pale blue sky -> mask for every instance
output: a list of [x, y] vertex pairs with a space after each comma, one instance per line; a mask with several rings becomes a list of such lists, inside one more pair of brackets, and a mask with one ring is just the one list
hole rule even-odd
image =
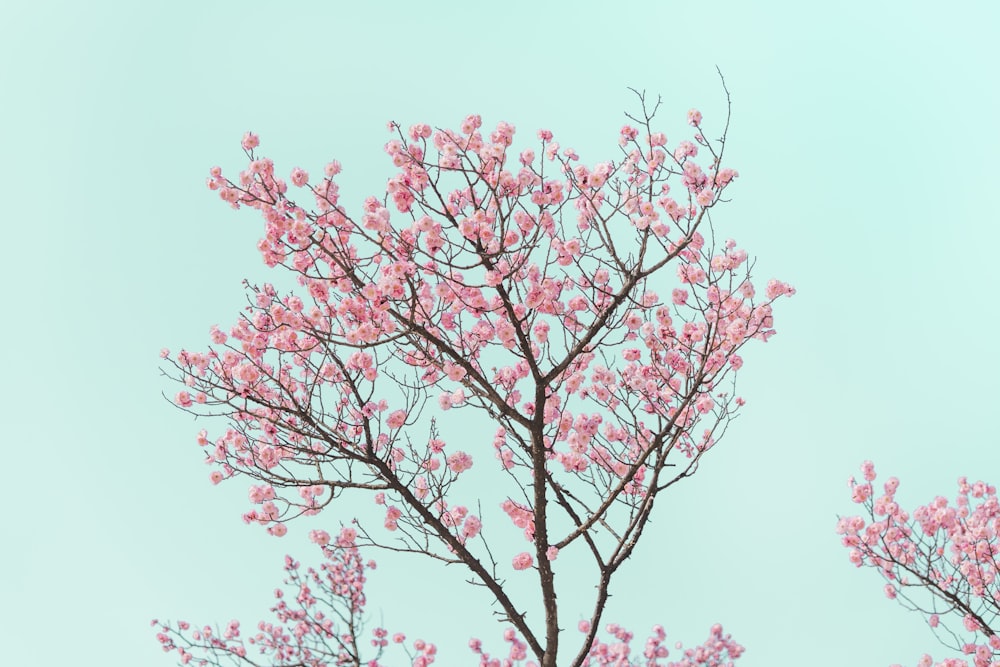
[[[194, 437], [200, 426], [162, 400], [157, 350], [204, 347], [210, 324], [231, 324], [242, 302], [241, 278], [268, 279], [255, 247], [261, 225], [252, 213], [234, 214], [203, 186], [209, 166], [240, 167], [239, 138], [252, 128], [284, 172], [297, 165], [317, 172], [333, 156], [345, 163], [344, 191], [357, 202], [382, 188], [390, 169], [382, 150], [387, 119], [454, 126], [467, 112], [512, 122], [525, 134], [546, 126], [590, 161], [609, 158], [633, 86], [663, 95], [667, 136], [693, 105], [714, 122], [724, 106], [715, 66], [721, 66], [734, 99], [728, 156], [741, 175], [716, 224], [758, 258], [757, 275], [791, 281], [799, 294], [777, 310], [778, 337], [750, 353], [739, 386], [749, 405], [693, 481], [666, 496], [644, 544], [620, 577], [607, 617], [641, 632], [661, 622], [671, 638], [698, 643], [716, 621], [748, 648], [740, 666], [914, 664], [923, 652], [946, 656], [922, 621], [883, 598], [877, 574], [853, 569], [834, 532], [835, 514], [852, 512], [845, 481], [865, 457], [903, 480], [899, 497], [910, 505], [953, 490], [957, 475], [1000, 481], [997, 443], [996, 250], [1000, 235], [995, 204], [1000, 13], [993, 2], [789, 2], [527, 3], [289, 3], [10, 3], [0, 17], [0, 185], [6, 254], [0, 268], [7, 292], [3, 332], [3, 533], [0, 623], [4, 664], [168, 665], [148, 627], [149, 618], [255, 622], [269, 605], [286, 551], [312, 563], [315, 555], [300, 527], [280, 541], [244, 524], [245, 483], [210, 486]], [[458, 571], [406, 580], [387, 558], [368, 589], [372, 607], [393, 627], [438, 641], [444, 666], [471, 662], [465, 640], [474, 633], [496, 646], [500, 631], [483, 607], [447, 606], [445, 596], [466, 594]]]

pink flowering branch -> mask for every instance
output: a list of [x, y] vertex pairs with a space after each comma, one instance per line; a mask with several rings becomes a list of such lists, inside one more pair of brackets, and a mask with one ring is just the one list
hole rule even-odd
[[[924, 614], [939, 640], [947, 646], [972, 657], [975, 667], [1000, 666], [1000, 598], [997, 579], [1000, 568], [998, 564], [1000, 513], [995, 487], [980, 481], [970, 485], [964, 476], [958, 480], [959, 492], [953, 504], [941, 495], [910, 513], [901, 508], [894, 498], [900, 481], [892, 476], [883, 485], [884, 494], [876, 497], [873, 484], [876, 477], [873, 464], [869, 461], [862, 465], [863, 483], [850, 479], [853, 501], [864, 508], [866, 515], [841, 518], [836, 527], [843, 544], [850, 549], [850, 560], [858, 567], [866, 566], [876, 568], [887, 582], [883, 590], [888, 598], [897, 600], [906, 608]], [[968, 666], [965, 660], [951, 659], [934, 665], [947, 667]], [[932, 657], [924, 656], [920, 667], [931, 667]]]
[[[315, 667], [330, 665], [366, 665], [376, 667], [386, 646], [388, 633], [382, 628], [373, 628], [369, 642], [375, 655], [364, 661], [359, 643], [364, 625], [363, 614], [366, 601], [363, 591], [366, 570], [375, 568], [374, 562], [363, 563], [350, 530], [344, 530], [333, 546], [323, 548], [326, 560], [318, 571], [310, 567], [303, 575], [299, 563], [288, 556], [285, 562], [287, 592], [280, 588], [275, 590], [274, 622], [260, 621], [255, 635], [243, 637], [239, 621], [231, 621], [224, 630], [207, 626], [192, 629], [189, 623], [182, 621], [173, 626], [157, 621], [152, 622], [160, 630], [157, 637], [164, 651], [177, 653], [181, 664], [212, 665], [296, 665]], [[434, 647], [419, 641], [413, 648], [433, 662]], [[323, 532], [317, 541], [328, 544], [329, 536]], [[401, 635], [395, 635], [396, 643], [402, 643]]]
[[[224, 629], [209, 626], [195, 627], [183, 621], [171, 624], [154, 620], [158, 640], [165, 652], [175, 652], [181, 665], [223, 665], [301, 667], [353, 666], [380, 667], [389, 643], [402, 649], [412, 667], [426, 667], [436, 662], [437, 645], [419, 639], [406, 646], [406, 634], [373, 627], [368, 642], [359, 641], [363, 634], [366, 572], [376, 569], [374, 561], [363, 562], [355, 544], [356, 532], [345, 527], [332, 545], [326, 531], [313, 531], [312, 539], [321, 545], [325, 559], [319, 570], [308, 568], [303, 576], [300, 563], [287, 556], [285, 562], [285, 589], [275, 589], [274, 622], [259, 621], [256, 634], [244, 637], [239, 621], [231, 621]], [[679, 661], [664, 662], [670, 655], [663, 628], [655, 625], [639, 656], [632, 653], [633, 634], [614, 623], [607, 626], [608, 641], [593, 639], [582, 666], [719, 667], [730, 665], [745, 650], [717, 625], [711, 627], [710, 636], [701, 646], [684, 650], [680, 641], [674, 646], [682, 654]], [[492, 658], [479, 639], [469, 640], [469, 647], [479, 658], [480, 667], [538, 667], [538, 663], [528, 657], [526, 644], [512, 627], [502, 633], [508, 649], [506, 658]], [[593, 637], [589, 622], [581, 620], [578, 630]]]
[[[240, 475], [253, 480], [246, 520], [280, 537], [291, 519], [319, 513], [344, 494], [368, 496], [385, 514], [380, 528], [356, 521], [359, 545], [413, 553], [467, 567], [474, 582], [488, 589], [527, 650], [541, 665], [556, 665], [561, 637], [555, 563], [561, 552], [587, 556], [599, 569], [589, 630], [569, 664], [584, 665], [601, 619], [613, 576], [637, 546], [659, 493], [693, 474], [744, 403], [733, 388], [744, 344], [773, 336], [772, 303], [795, 289], [775, 279], [758, 295], [746, 251], [715, 237], [711, 214], [738, 173], [722, 164], [726, 134], [714, 142], [703, 137], [701, 113], [688, 112], [694, 135], [668, 150], [666, 137], [652, 127], [655, 111], [640, 94], [642, 113], [617, 134], [621, 157], [587, 166], [547, 130], [538, 131], [538, 149], [513, 150], [515, 127], [502, 122], [486, 136], [479, 116], [468, 116], [458, 130], [389, 124], [393, 137], [384, 147], [397, 170], [381, 197], [369, 197], [355, 214], [342, 205], [336, 178], [342, 166], [332, 161], [318, 181], [296, 167], [289, 178], [307, 201], [297, 203], [269, 160], [257, 155], [259, 140], [249, 132], [242, 142], [251, 164], [233, 180], [214, 167], [207, 184], [235, 208], [251, 207], [262, 213], [266, 231], [258, 246], [267, 265], [289, 270], [303, 293], [282, 295], [270, 284], [248, 286], [248, 307], [228, 333], [214, 326], [208, 351], [162, 354], [173, 366], [170, 376], [185, 385], [174, 402], [199, 416], [225, 417], [229, 426], [213, 438], [199, 432], [214, 483]], [[482, 468], [482, 443], [446, 441], [437, 425], [450, 410], [477, 414], [490, 421], [497, 494], [466, 481], [473, 465]], [[537, 575], [537, 599], [515, 599], [502, 578], [520, 571]], [[513, 523], [529, 546], [514, 549], [500, 536]], [[526, 609], [540, 603], [543, 618], [528, 622]]]

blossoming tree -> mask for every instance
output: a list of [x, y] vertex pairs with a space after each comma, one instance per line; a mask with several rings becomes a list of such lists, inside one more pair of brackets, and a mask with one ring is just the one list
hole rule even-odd
[[[1000, 667], [1000, 589], [998, 585], [1000, 542], [1000, 510], [995, 487], [979, 480], [971, 485], [964, 476], [958, 479], [958, 494], [953, 504], [942, 495], [908, 513], [897, 503], [895, 497], [900, 481], [892, 476], [883, 485], [884, 494], [876, 496], [873, 484], [876, 476], [873, 464], [869, 461], [862, 465], [863, 481], [850, 480], [853, 501], [862, 506], [865, 514], [840, 518], [837, 527], [844, 545], [850, 549], [850, 560], [858, 567], [866, 566], [876, 568], [886, 580], [884, 591], [888, 598], [898, 600], [905, 608], [925, 614], [929, 624], [943, 644], [972, 657], [974, 667]], [[935, 663], [929, 655], [924, 655], [919, 667], [968, 667], [968, 662], [961, 659], [948, 659]]]
[[[665, 632], [657, 625], [639, 657], [629, 653], [632, 634], [613, 624], [599, 632], [613, 576], [635, 549], [661, 492], [694, 473], [743, 403], [732, 388], [744, 344], [773, 335], [772, 302], [794, 289], [773, 279], [760, 294], [751, 281], [751, 262], [733, 240], [718, 241], [711, 218], [737, 173], [724, 165], [725, 130], [716, 141], [704, 137], [700, 112], [687, 113], [693, 136], [668, 148], [667, 138], [652, 125], [657, 108], [640, 95], [643, 110], [619, 131], [619, 157], [587, 166], [547, 130], [538, 131], [536, 149], [514, 150], [515, 127], [502, 121], [487, 135], [478, 116], [468, 116], [457, 130], [388, 124], [393, 137], [384, 147], [396, 169], [384, 192], [352, 213], [339, 198], [336, 160], [316, 179], [297, 167], [286, 184], [250, 132], [242, 140], [250, 165], [233, 180], [214, 167], [207, 184], [235, 208], [249, 206], [262, 213], [266, 231], [258, 246], [266, 265], [293, 272], [301, 288], [297, 295], [247, 283], [250, 307], [227, 332], [213, 326], [209, 350], [162, 355], [174, 365], [169, 375], [185, 385], [175, 402], [187, 411], [229, 419], [218, 434], [199, 433], [215, 482], [240, 476], [251, 480], [249, 521], [280, 537], [290, 520], [323, 511], [342, 497], [364, 498], [385, 513], [380, 527], [356, 518], [338, 531], [310, 533], [326, 556], [321, 569], [302, 572], [296, 560], [285, 562], [293, 597], [278, 593], [275, 623], [264, 623], [245, 641], [236, 622], [224, 629], [155, 622], [164, 649], [203, 663], [253, 662], [258, 653], [280, 665], [378, 665], [391, 637], [417, 666], [433, 662], [437, 647], [377, 628], [362, 636], [365, 569], [359, 550], [380, 547], [459, 565], [495, 598], [509, 648], [504, 665], [666, 664]], [[564, 632], [557, 599], [559, 566], [565, 558], [589, 560], [595, 571], [592, 606], [571, 636]], [[743, 651], [715, 625], [704, 645], [683, 652], [675, 665], [722, 665]], [[445, 432], [452, 417], [484, 425], [457, 443]], [[535, 599], [521, 599], [503, 582], [510, 577], [533, 577]], [[475, 638], [469, 644], [483, 665], [499, 665]], [[499, 537], [512, 523], [523, 534], [521, 547]], [[471, 484], [469, 475], [489, 474], [489, 484]]]

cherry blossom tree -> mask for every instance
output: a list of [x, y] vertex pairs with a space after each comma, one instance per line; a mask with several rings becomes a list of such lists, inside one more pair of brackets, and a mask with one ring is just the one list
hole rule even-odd
[[[849, 480], [853, 501], [864, 509], [864, 514], [840, 518], [836, 527], [844, 545], [850, 549], [849, 559], [859, 568], [865, 566], [877, 569], [886, 581], [884, 594], [910, 610], [924, 615], [935, 634], [944, 645], [971, 656], [975, 667], [1000, 667], [1000, 591], [998, 587], [1000, 510], [995, 487], [981, 481], [970, 484], [964, 476], [958, 479], [958, 493], [953, 503], [941, 495], [908, 513], [895, 500], [900, 480], [891, 476], [882, 486], [883, 494], [876, 497], [874, 464], [867, 460], [862, 466], [863, 481]], [[935, 663], [930, 655], [924, 655], [919, 667], [969, 667], [966, 660], [954, 658]]]
[[[633, 635], [612, 623], [598, 636], [613, 576], [635, 550], [661, 492], [693, 475], [745, 402], [733, 390], [744, 344], [773, 336], [772, 302], [795, 289], [772, 279], [761, 294], [751, 281], [752, 262], [734, 240], [718, 240], [711, 219], [738, 173], [723, 163], [728, 119], [718, 140], [706, 139], [700, 112], [687, 112], [692, 135], [668, 148], [667, 137], [652, 126], [658, 107], [640, 94], [641, 110], [617, 133], [617, 158], [587, 166], [547, 130], [538, 131], [535, 146], [514, 150], [515, 127], [503, 121], [487, 134], [478, 115], [468, 116], [456, 130], [392, 123], [385, 150], [396, 169], [382, 195], [369, 197], [352, 213], [341, 201], [334, 160], [317, 180], [298, 167], [283, 181], [251, 132], [242, 141], [250, 165], [232, 180], [214, 167], [207, 184], [234, 208], [252, 207], [264, 217], [266, 231], [258, 246], [266, 265], [291, 272], [301, 288], [296, 294], [247, 282], [247, 310], [227, 332], [213, 326], [208, 351], [163, 352], [170, 377], [186, 386], [174, 396], [177, 405], [200, 416], [224, 417], [228, 424], [213, 435], [198, 433], [215, 483], [237, 477], [249, 479], [252, 508], [242, 518], [282, 537], [295, 517], [317, 515], [345, 497], [381, 510], [380, 527], [348, 513], [335, 537], [319, 529], [310, 534], [326, 555], [319, 572], [285, 563], [294, 598], [280, 593], [270, 622], [244, 644], [238, 624], [215, 630], [156, 622], [164, 648], [203, 665], [268, 659], [279, 665], [378, 665], [391, 636], [380, 627], [363, 637], [363, 549], [383, 548], [460, 566], [495, 599], [509, 648], [504, 665], [728, 665], [744, 650], [715, 625], [707, 642], [667, 664], [664, 629], [656, 626], [639, 657], [629, 652]], [[559, 565], [566, 559], [585, 559], [594, 570], [592, 605], [575, 633], [566, 634], [557, 600]], [[433, 663], [436, 646], [422, 641], [406, 645], [413, 665]], [[447, 430], [454, 417], [467, 425], [473, 414], [483, 428], [456, 441]], [[505, 580], [532, 576], [536, 597], [521, 599]], [[482, 665], [499, 665], [475, 638], [469, 644]]]

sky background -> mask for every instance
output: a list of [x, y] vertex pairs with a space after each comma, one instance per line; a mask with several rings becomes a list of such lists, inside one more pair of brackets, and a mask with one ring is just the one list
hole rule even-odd
[[[671, 639], [700, 644], [716, 621], [748, 649], [739, 666], [915, 664], [923, 652], [946, 657], [922, 619], [884, 598], [877, 573], [852, 567], [834, 529], [837, 514], [854, 513], [845, 481], [865, 458], [902, 479], [899, 499], [908, 507], [954, 491], [958, 475], [1000, 481], [996, 430], [998, 217], [995, 209], [1000, 11], [994, 2], [876, 2], [416, 3], [98, 2], [10, 2], [0, 12], [0, 189], [3, 195], [2, 401], [0, 639], [4, 664], [171, 665], [152, 637], [151, 617], [211, 622], [241, 618], [251, 629], [270, 605], [285, 552], [314, 564], [319, 554], [296, 525], [280, 541], [239, 520], [248, 507], [243, 480], [212, 487], [194, 437], [201, 426], [161, 397], [177, 390], [159, 376], [159, 348], [205, 348], [211, 324], [231, 325], [243, 303], [242, 279], [269, 279], [255, 246], [262, 226], [253, 211], [233, 212], [203, 185], [215, 163], [234, 173], [243, 165], [239, 138], [251, 128], [283, 174], [298, 165], [316, 173], [333, 157], [345, 164], [342, 190], [349, 207], [382, 190], [391, 170], [383, 149], [386, 120], [455, 127], [467, 113], [481, 113], [486, 127], [507, 119], [526, 137], [546, 126], [591, 164], [614, 156], [624, 111], [636, 109], [629, 86], [663, 95], [662, 121], [670, 138], [683, 134], [685, 112], [695, 106], [718, 128], [725, 106], [716, 66], [725, 74], [734, 105], [727, 155], [741, 175], [715, 219], [720, 235], [734, 237], [757, 258], [756, 279], [782, 278], [799, 290], [776, 308], [777, 337], [749, 353], [739, 384], [748, 406], [693, 479], [663, 496], [655, 523], [619, 578], [606, 616], [642, 633], [661, 622]], [[371, 610], [391, 627], [438, 642], [442, 665], [472, 663], [465, 641], [474, 634], [499, 650], [501, 629], [455, 573], [382, 558], [368, 589]], [[323, 518], [350, 519], [351, 506]]]

